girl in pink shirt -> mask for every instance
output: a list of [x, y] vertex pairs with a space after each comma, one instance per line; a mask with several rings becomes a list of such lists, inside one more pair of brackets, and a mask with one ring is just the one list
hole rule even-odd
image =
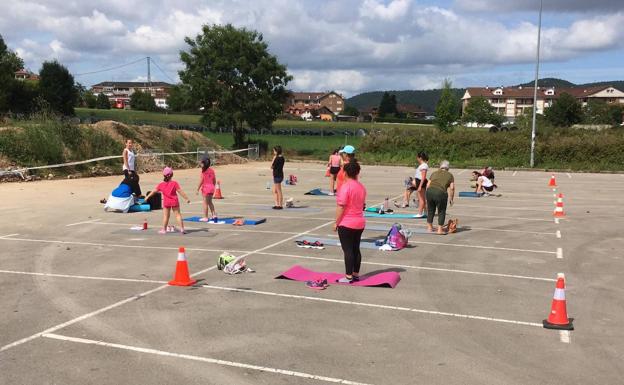
[[172, 180], [173, 174], [173, 170], [169, 167], [165, 167], [163, 174], [164, 177], [163, 182], [159, 183], [153, 191], [149, 193], [145, 199], [146, 201], [157, 192], [161, 193], [163, 201], [162, 208], [163, 206], [163, 227], [159, 232], [159, 234], [164, 234], [167, 232], [171, 209], [174, 212], [182, 234], [186, 234], [184, 227], [180, 210], [178, 196], [177, 197], [178, 192], [189, 204], [190, 202], [187, 196], [182, 190], [177, 181]]
[[210, 167], [211, 163], [210, 158], [207, 157], [201, 160], [202, 171], [197, 190], [197, 194], [201, 191], [203, 198], [203, 206], [204, 216], [199, 221], [205, 222], [209, 222], [208, 213], [208, 209], [210, 209], [211, 217], [213, 220], [217, 218], [217, 214], [213, 202], [213, 195], [215, 191], [216, 177], [214, 170]]
[[345, 173], [345, 181], [337, 193], [336, 200], [337, 204], [336, 215], [336, 221], [334, 225], [334, 231], [338, 232], [340, 242], [344, 255], [346, 275], [336, 282], [349, 283], [359, 280], [359, 276], [361, 261], [360, 243], [362, 234], [365, 227], [365, 220], [363, 210], [366, 199], [366, 189], [357, 179], [360, 172], [360, 165], [355, 159], [342, 167]]

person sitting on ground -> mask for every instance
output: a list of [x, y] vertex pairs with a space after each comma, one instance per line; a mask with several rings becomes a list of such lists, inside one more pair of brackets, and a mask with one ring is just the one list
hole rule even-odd
[[409, 207], [409, 203], [412, 192], [416, 191], [418, 200], [418, 214], [415, 216], [421, 218], [424, 216], [426, 208], [426, 202], [425, 193], [427, 185], [427, 173], [429, 168], [427, 163], [429, 159], [427, 154], [421, 151], [417, 155], [418, 166], [414, 178], [410, 178], [408, 183], [406, 183], [406, 189], [404, 195], [404, 200], [402, 206], [395, 205], [398, 207], [404, 208]]
[[476, 181], [476, 193], [481, 194], [487, 195], [491, 192], [497, 187], [489, 178], [482, 174], [476, 171], [473, 171], [473, 176]]
[[443, 160], [440, 165], [440, 169], [434, 172], [430, 176], [426, 192], [427, 206], [427, 227], [429, 232], [433, 232], [433, 220], [437, 208], [438, 218], [437, 234], [442, 235], [446, 234], [444, 227], [446, 216], [447, 201], [451, 206], [453, 205], [455, 188], [453, 175], [449, 171], [450, 166], [448, 160]]
[[338, 232], [339, 237], [344, 256], [345, 264], [345, 276], [337, 281], [340, 283], [350, 283], [359, 280], [361, 261], [360, 240], [365, 227], [365, 219], [363, 214], [363, 210], [366, 199], [366, 189], [358, 180], [358, 176], [360, 172], [360, 166], [354, 158], [351, 161], [344, 165], [345, 181], [337, 193], [336, 200], [337, 205], [336, 210], [336, 219], [333, 230]]

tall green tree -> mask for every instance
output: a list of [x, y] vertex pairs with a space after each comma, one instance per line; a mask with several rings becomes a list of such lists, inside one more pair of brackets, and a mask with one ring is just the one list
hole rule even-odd
[[459, 101], [457, 97], [453, 92], [452, 87], [452, 83], [449, 79], [445, 79], [443, 82], [441, 95], [436, 107], [436, 114], [435, 123], [439, 130], [444, 132], [448, 132], [452, 131], [452, 123], [456, 121], [459, 117], [460, 112], [459, 109]]
[[385, 91], [381, 99], [379, 107], [378, 112], [379, 117], [383, 118], [389, 115], [396, 115], [398, 111], [397, 110], [397, 106], [396, 95], [392, 94], [392, 95]]
[[130, 98], [130, 105], [132, 109], [146, 111], [156, 111], [157, 107], [154, 99], [149, 92], [135, 91]]
[[471, 122], [475, 122], [479, 125], [491, 124], [500, 125], [504, 119], [489, 102], [485, 97], [475, 97], [470, 100], [463, 112], [462, 122], [466, 123]]
[[111, 109], [111, 104], [109, 98], [103, 93], [99, 93], [96, 99], [95, 107], [98, 109]]
[[87, 91], [84, 95], [84, 106], [88, 108], [93, 109], [97, 107], [97, 98], [91, 91]]
[[188, 50], [180, 53], [181, 60], [185, 65], [185, 69], [179, 72], [182, 82], [190, 88], [192, 98], [204, 113], [203, 122], [214, 122], [232, 130], [236, 147], [242, 147], [245, 142], [244, 122], [252, 128], [270, 128], [273, 122], [282, 111], [287, 95], [286, 85], [293, 78], [287, 74], [286, 67], [273, 55], [269, 53], [268, 46], [260, 33], [242, 28], [236, 28], [229, 24], [224, 26], [218, 25], [203, 25], [201, 33], [194, 38], [186, 37], [185, 42], [189, 45]]
[[594, 100], [590, 99], [584, 109], [584, 122], [588, 124], [604, 124], [617, 125], [621, 124], [624, 112], [624, 106], [617, 104], [605, 103], [604, 101]]
[[185, 85], [176, 85], [170, 89], [167, 101], [170, 110], [176, 112], [189, 112], [195, 110], [193, 105], [189, 87]]
[[0, 112], [7, 111], [12, 107], [9, 105], [10, 91], [13, 87], [13, 83], [15, 82], [15, 72], [23, 68], [23, 62], [17, 55], [17, 54], [9, 50], [0, 34]]
[[552, 106], [546, 109], [544, 114], [547, 120], [555, 127], [569, 127], [582, 121], [583, 117], [583, 112], [581, 103], [576, 100], [573, 96], [567, 93], [562, 93]]
[[343, 111], [342, 110], [342, 114], [355, 117], [359, 116], [360, 113], [358, 109], [353, 106], [346, 104]]
[[64, 115], [74, 115], [74, 107], [78, 94], [74, 84], [74, 78], [66, 68], [55, 60], [44, 62], [40, 71], [40, 75], [39, 87], [41, 96], [47, 103], [52, 111]]

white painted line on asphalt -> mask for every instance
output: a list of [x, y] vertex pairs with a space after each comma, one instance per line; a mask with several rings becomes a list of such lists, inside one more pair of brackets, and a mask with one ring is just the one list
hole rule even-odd
[[66, 227], [76, 226], [77, 225], [91, 223], [97, 222], [101, 220], [102, 219], [94, 219], [92, 220], [79, 222], [75, 223], [67, 224]]
[[[492, 273], [464, 270], [450, 269], [408, 265], [388, 263], [362, 261], [362, 264], [367, 265], [404, 268], [410, 269], [430, 271], [441, 272], [457, 273], [499, 277], [520, 279], [544, 281], [549, 282], [556, 282], [557, 279], [507, 274], [497, 273]], [[279, 256], [291, 258], [314, 260], [329, 261], [333, 262], [344, 263], [344, 259], [338, 259], [319, 257], [308, 256], [288, 254], [264, 252], [258, 252], [259, 255]]]
[[363, 383], [342, 379], [317, 375], [301, 372], [281, 369], [251, 364], [185, 354], [176, 353], [153, 349], [105, 342], [101, 341], [88, 339], [65, 336], [51, 333], [45, 333], [42, 337], [70, 342], [93, 345], [142, 353], [188, 360], [201, 362], [218, 365], [258, 371], [307, 379], [326, 382], [353, 385], [369, 385]]
[[563, 252], [562, 248], [557, 248], [556, 253], [556, 258], [559, 259], [563, 259]]
[[573, 176], [569, 173], [566, 173], [567, 176], [569, 176], [567, 177], [571, 179], [572, 177]]
[[511, 248], [488, 246], [476, 245], [462, 244], [442, 243], [432, 242], [418, 241], [410, 240], [410, 243], [415, 244], [421, 244], [441, 246], [460, 247], [470, 248], [485, 249], [496, 250], [513, 251], [530, 253], [547, 254], [555, 254], [555, 252], [542, 250], [525, 249]]
[[298, 299], [350, 305], [389, 310], [393, 310], [451, 317], [477, 320], [494, 322], [537, 327], [543, 328], [543, 324], [530, 322], [504, 319], [481, 316], [428, 310], [404, 307], [350, 301], [308, 296], [288, 294], [274, 292], [251, 290], [245, 289], [224, 287], [208, 285], [201, 285], [201, 287], [215, 290], [228, 291], [240, 293], [247, 293], [271, 296]]
[[559, 218], [554, 218], [554, 222], [555, 224], [559, 224], [560, 223]]
[[516, 176], [517, 175], [517, 171], [514, 171], [512, 175], [512, 176]]
[[571, 336], [569, 331], [567, 330], [560, 330], [559, 333], [560, 337], [560, 341], [563, 343], [571, 343]]
[[2, 239], [15, 236], [20, 235], [17, 233], [12, 233], [14, 234], [9, 234], [2, 236], [0, 236], [0, 239]]
[[[0, 352], [25, 343], [42, 336], [44, 334], [51, 333], [73, 324], [79, 322], [138, 299], [168, 287], [167, 283], [156, 288], [125, 299], [105, 307], [83, 315], [40, 332], [1, 347]], [[256, 252], [260, 252], [308, 233], [323, 227], [334, 222], [330, 221], [307, 231], [287, 238], [256, 250], [244, 253], [242, 256], [247, 256]], [[74, 244], [89, 245], [99, 245], [94, 243], [80, 242], [50, 241], [42, 241], [48, 243]], [[215, 269], [216, 265], [210, 267], [191, 274], [191, 277], [196, 276]], [[6, 238], [0, 238], [0, 240], [12, 240], [33, 241], [28, 239]], [[146, 248], [173, 249], [162, 247], [148, 247], [138, 246], [138, 248]], [[130, 245], [114, 245], [117, 247], [137, 247]], [[41, 240], [33, 240], [36, 242], [41, 242]], [[188, 251], [193, 249], [185, 248]]]
[[561, 238], [561, 234], [560, 230], [557, 230], [556, 233], [556, 238], [560, 239]]
[[14, 271], [10, 270], [0, 270], [0, 273], [39, 276], [59, 278], [71, 278], [80, 279], [95, 280], [112, 281], [133, 282], [154, 283], [158, 283], [163, 284], [168, 282], [164, 281], [141, 279], [121, 278], [102, 277], [92, 276], [75, 275], [61, 274], [48, 273], [32, 272]]

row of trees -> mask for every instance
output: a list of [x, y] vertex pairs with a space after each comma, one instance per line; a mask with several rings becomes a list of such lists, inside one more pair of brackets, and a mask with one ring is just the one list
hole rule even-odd
[[15, 52], [9, 50], [1, 36], [0, 37], [0, 113], [11, 112], [15, 113], [28, 114], [41, 110], [46, 110], [65, 115], [74, 115], [74, 106], [78, 98], [78, 90], [74, 83], [74, 79], [67, 69], [56, 61], [47, 61], [42, 64], [38, 81], [23, 81], [15, 79], [15, 72], [23, 68], [24, 63]]

